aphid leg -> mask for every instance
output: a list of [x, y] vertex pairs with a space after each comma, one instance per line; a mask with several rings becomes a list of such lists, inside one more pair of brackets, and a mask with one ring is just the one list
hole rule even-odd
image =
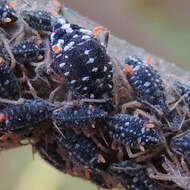
[[64, 135], [57, 125], [56, 122], [53, 121], [53, 123], [52, 121], [53, 125], [58, 132], [64, 137]]
[[124, 157], [123, 147], [121, 146], [119, 146], [118, 149], [117, 157], [118, 161], [122, 161]]
[[50, 93], [49, 98], [48, 98], [50, 102], [53, 101], [56, 94], [61, 88], [62, 90], [63, 85], [59, 84], [61, 85], [59, 85]]
[[106, 31], [104, 35], [104, 43], [107, 50], [110, 34], [110, 31]]
[[151, 122], [155, 123], [159, 125], [161, 125], [161, 123], [153, 116], [148, 113], [143, 111], [144, 110], [136, 109], [134, 113], [134, 115], [138, 117], [141, 116], [144, 118], [142, 119], [147, 119]]
[[142, 106], [142, 104], [140, 102], [136, 101], [131, 101], [133, 102], [128, 102], [124, 104], [123, 104], [121, 109], [122, 109], [121, 113], [126, 113], [127, 109], [132, 108], [133, 109], [137, 108], [141, 108]]
[[133, 154], [129, 146], [127, 144], [126, 146], [126, 150], [129, 157], [130, 158], [136, 158], [145, 154], [145, 152], [144, 148], [140, 148], [141, 150], [142, 151], [134, 154], [134, 152]]
[[109, 154], [113, 154], [113, 152], [101, 144], [98, 139], [94, 136], [91, 136], [92, 139], [97, 146], [104, 152], [108, 153]]
[[184, 94], [184, 95], [180, 97], [170, 109], [170, 112], [174, 110], [178, 105], [179, 104], [183, 101], [184, 101], [184, 96], [187, 94]]
[[99, 133], [104, 142], [105, 142], [106, 146], [109, 146], [109, 144], [104, 135], [102, 128], [98, 128]]
[[23, 73], [23, 77], [25, 81], [26, 81], [30, 91], [33, 97], [35, 98], [39, 97], [37, 95], [37, 92], [32, 85], [29, 78], [28, 77], [25, 73], [24, 71]]

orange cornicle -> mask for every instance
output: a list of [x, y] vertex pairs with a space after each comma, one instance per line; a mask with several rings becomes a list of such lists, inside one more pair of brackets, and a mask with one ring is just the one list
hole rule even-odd
[[151, 123], [147, 124], [146, 123], [146, 128], [151, 128], [149, 129], [154, 128], [155, 128], [155, 125]]
[[2, 121], [6, 120], [6, 115], [2, 113], [0, 115], [0, 121]]
[[151, 56], [147, 56], [146, 61], [149, 65], [153, 66], [153, 57]]
[[1, 56], [0, 58], [0, 64], [3, 64], [4, 62], [4, 60]]
[[7, 6], [14, 7], [18, 4], [14, 1], [11, 1], [7, 3], [9, 5]]
[[93, 36], [94, 35], [97, 35], [104, 30], [106, 29], [101, 26], [98, 27], [95, 27], [92, 31]]
[[90, 170], [89, 169], [85, 169], [85, 177], [88, 179], [90, 179]]
[[132, 73], [133, 69], [132, 66], [128, 65], [125, 65], [124, 70], [125, 73]]
[[10, 18], [6, 18], [2, 21], [5, 23], [9, 23], [12, 22], [12, 19]]
[[54, 53], [58, 54], [60, 51], [60, 50], [59, 46], [55, 45], [51, 47], [53, 48], [52, 49]]
[[50, 11], [51, 16], [57, 16], [58, 14], [58, 12], [56, 11]]

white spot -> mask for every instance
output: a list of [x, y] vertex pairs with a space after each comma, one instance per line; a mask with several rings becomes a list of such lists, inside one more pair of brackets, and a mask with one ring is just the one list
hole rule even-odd
[[90, 37], [91, 36], [85, 35], [83, 35], [81, 39], [89, 39]]
[[64, 75], [67, 76], [69, 75], [69, 72], [65, 72]]
[[97, 72], [98, 70], [98, 68], [96, 67], [92, 69], [92, 72]]
[[105, 65], [104, 67], [104, 72], [108, 71], [107, 70], [107, 67]]
[[77, 80], [73, 80], [72, 79], [71, 84], [74, 84], [76, 81]]
[[84, 86], [83, 90], [87, 90], [89, 88], [85, 87]]
[[94, 94], [90, 94], [90, 98], [93, 99], [95, 98], [95, 95]]
[[91, 50], [85, 50], [84, 53], [86, 55], [88, 55], [90, 51]]
[[112, 85], [108, 84], [108, 86], [111, 90], [112, 86]]
[[75, 34], [73, 37], [73, 38], [77, 38], [78, 36], [78, 34]]
[[89, 58], [89, 61], [88, 59], [87, 64], [90, 63], [94, 63], [94, 58]]
[[82, 33], [90, 35], [93, 33], [89, 30], [85, 29], [83, 29], [78, 30]]
[[67, 63], [62, 63], [58, 66], [60, 66], [60, 68], [64, 67], [66, 64]]
[[65, 30], [67, 34], [68, 33], [72, 33], [73, 31], [73, 30], [70, 25], [71, 24], [64, 24], [61, 28]]
[[148, 87], [152, 84], [149, 82], [145, 82], [144, 85], [146, 87]]
[[72, 47], [75, 43], [73, 40], [72, 42], [71, 42], [66, 46], [64, 47], [64, 51], [66, 51]]
[[83, 76], [82, 81], [88, 81], [89, 79], [89, 77], [84, 77]]

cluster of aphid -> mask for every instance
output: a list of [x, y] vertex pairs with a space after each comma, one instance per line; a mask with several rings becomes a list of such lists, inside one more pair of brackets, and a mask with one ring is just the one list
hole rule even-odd
[[[154, 65], [131, 56], [127, 58], [124, 65], [117, 65], [115, 59], [109, 55], [106, 48], [107, 44], [100, 42], [99, 33], [104, 32], [102, 27], [98, 27], [93, 30], [86, 29], [68, 21], [62, 16], [43, 11], [24, 10], [20, 14], [23, 21], [19, 24], [24, 26], [24, 30], [14, 35], [10, 35], [6, 30], [6, 26], [17, 21], [17, 14], [12, 7], [16, 3], [4, 1], [0, 3], [0, 22], [3, 33], [1, 37], [0, 66], [0, 146], [2, 150], [23, 145], [23, 140], [28, 140], [28, 144], [32, 145], [41, 156], [45, 160], [58, 169], [65, 173], [87, 179], [105, 188], [111, 188], [116, 187], [120, 184], [128, 190], [151, 190], [188, 189], [190, 151], [190, 134], [188, 130], [190, 102], [190, 86], [177, 81], [170, 88], [171, 92], [167, 92], [162, 78]], [[173, 101], [169, 102], [169, 94]]]

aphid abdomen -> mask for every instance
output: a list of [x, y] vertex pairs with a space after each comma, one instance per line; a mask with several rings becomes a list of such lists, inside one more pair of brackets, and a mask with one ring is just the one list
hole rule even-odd
[[21, 15], [26, 23], [32, 28], [38, 31], [52, 31], [52, 17], [48, 12], [40, 10], [32, 11], [33, 10], [29, 11], [25, 10], [21, 13]]
[[[39, 45], [32, 41], [26, 40], [27, 41], [22, 41], [22, 42], [11, 47], [11, 49], [15, 59], [20, 63], [37, 62], [39, 62], [43, 60], [44, 56], [44, 49], [42, 44], [39, 44]], [[3, 48], [2, 53], [3, 57], [6, 59], [10, 59], [9, 55], [5, 48]]]
[[148, 103], [149, 104], [163, 112], [167, 113], [168, 111], [168, 107], [166, 103], [165, 91], [163, 86], [163, 82], [157, 71], [151, 66], [137, 58], [129, 56], [125, 61], [126, 66], [127, 66], [131, 67], [131, 71], [127, 74], [128, 79], [136, 94], [138, 99], [142, 102]]
[[83, 134], [77, 135], [72, 131], [70, 130], [65, 130], [61, 132], [63, 132], [63, 136], [62, 134], [56, 134], [55, 137], [57, 141], [58, 146], [59, 146], [67, 150], [71, 160], [76, 163], [85, 167], [90, 168], [97, 168], [106, 160], [101, 160], [104, 158], [101, 156], [101, 152], [96, 145], [91, 139], [84, 136]]
[[178, 137], [175, 138], [175, 136], [172, 140], [170, 146], [173, 151], [181, 155], [182, 155], [187, 158], [190, 158], [190, 132], [186, 132], [188, 133], [183, 134]]
[[0, 25], [11, 23], [12, 23], [16, 22], [18, 18], [15, 10], [10, 6], [6, 0], [5, 0], [1, 2], [0, 3]]
[[10, 105], [0, 111], [1, 120], [0, 121], [0, 131], [3, 132], [14, 132], [26, 129], [27, 128], [32, 129], [37, 125], [46, 120], [50, 119], [53, 109], [54, 108], [44, 101], [40, 99], [30, 99], [32, 100], [27, 100], [22, 104]]
[[77, 128], [81, 128], [86, 127], [95, 122], [98, 121], [104, 120], [107, 115], [107, 112], [98, 108], [94, 107], [90, 105], [82, 104], [83, 105], [79, 105], [71, 107], [64, 108], [57, 111], [54, 111], [52, 115], [52, 119], [62, 126]]
[[108, 130], [111, 137], [122, 144], [131, 146], [132, 147], [137, 147], [140, 145], [157, 145], [163, 142], [160, 135], [156, 129], [153, 129], [148, 127], [149, 125], [147, 121], [140, 119], [140, 118], [125, 114], [117, 114], [111, 118], [108, 122]]
[[6, 62], [3, 60], [1, 60], [0, 67], [0, 97], [2, 98], [11, 99], [15, 99], [13, 100], [19, 99], [20, 93], [20, 87], [17, 79], [14, 73], [11, 69], [8, 62]]
[[120, 180], [121, 183], [126, 189], [131, 190], [168, 190], [168, 188], [163, 187], [155, 180], [150, 178], [147, 173], [146, 170], [143, 165], [138, 164], [132, 161], [122, 161], [124, 162], [115, 163], [110, 166], [109, 170], [111, 175], [113, 175]]

